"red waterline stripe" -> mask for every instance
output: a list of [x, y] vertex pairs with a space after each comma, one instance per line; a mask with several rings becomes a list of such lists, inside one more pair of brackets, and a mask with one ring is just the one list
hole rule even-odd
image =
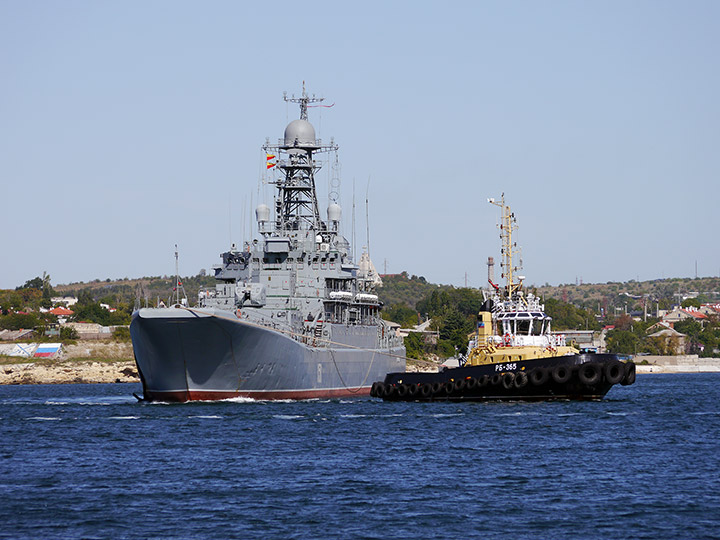
[[368, 396], [370, 392], [370, 387], [347, 389], [336, 389], [291, 391], [207, 391], [203, 390], [173, 391], [168, 392], [147, 390], [144, 393], [146, 399], [156, 401], [178, 402], [195, 401], [206, 401], [221, 400], [240, 397], [261, 400], [310, 399], [325, 398], [358, 397]]

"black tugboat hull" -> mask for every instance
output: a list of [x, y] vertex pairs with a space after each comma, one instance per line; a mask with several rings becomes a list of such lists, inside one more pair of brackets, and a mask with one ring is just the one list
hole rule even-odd
[[375, 383], [371, 391], [371, 396], [390, 401], [472, 401], [505, 400], [540, 401], [553, 400], [601, 400], [614, 384], [633, 385], [635, 378], [635, 367], [633, 363], [621, 361], [617, 355], [609, 354], [586, 353], [513, 362], [455, 368], [435, 373], [389, 373], [384, 381]]

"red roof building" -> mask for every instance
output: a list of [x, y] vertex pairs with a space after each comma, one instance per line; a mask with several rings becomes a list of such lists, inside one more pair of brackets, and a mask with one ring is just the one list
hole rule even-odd
[[49, 310], [49, 314], [50, 313], [57, 316], [64, 316], [62, 317], [73, 315], [74, 313], [73, 311], [61, 306], [53, 309]]
[[684, 308], [686, 309], [682, 309], [682, 311], [691, 317], [697, 320], [702, 320], [707, 319], [707, 316], [696, 308]]

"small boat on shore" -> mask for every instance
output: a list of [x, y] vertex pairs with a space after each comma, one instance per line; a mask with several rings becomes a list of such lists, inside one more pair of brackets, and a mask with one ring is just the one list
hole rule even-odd
[[371, 396], [387, 400], [414, 401], [550, 400], [555, 399], [586, 400], [600, 400], [615, 384], [628, 385], [635, 383], [635, 364], [617, 355], [581, 351], [567, 344], [565, 336], [551, 331], [551, 318], [544, 311], [544, 306], [539, 298], [523, 289], [523, 276], [514, 276], [518, 267], [513, 266], [513, 256], [518, 250], [512, 239], [512, 232], [517, 228], [515, 216], [505, 203], [504, 194], [500, 201], [488, 200], [502, 209], [501, 229], [503, 263], [502, 268], [506, 284], [503, 288], [495, 284], [490, 276], [488, 280], [491, 288], [484, 292], [485, 301], [478, 315], [476, 331], [468, 346], [467, 354], [461, 358], [459, 367], [445, 369], [437, 373], [389, 373], [383, 381], [376, 381], [371, 388]]

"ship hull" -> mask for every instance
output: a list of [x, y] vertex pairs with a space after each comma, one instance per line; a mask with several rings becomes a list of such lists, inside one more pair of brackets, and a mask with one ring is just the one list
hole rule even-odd
[[632, 385], [635, 380], [635, 364], [622, 362], [617, 355], [587, 353], [495, 364], [489, 364], [449, 369], [436, 373], [389, 373], [384, 380], [373, 385], [371, 395], [390, 401], [479, 401], [502, 400], [540, 401], [555, 400], [601, 400], [614, 384]]
[[[372, 382], [404, 367], [404, 348], [372, 349], [368, 347], [351, 346], [315, 347], [312, 338], [297, 339], [296, 335], [238, 319], [220, 310], [169, 309], [143, 309], [135, 312], [130, 328], [137, 366], [143, 385], [143, 399], [151, 401], [180, 402], [198, 400], [215, 400], [243, 397], [258, 399], [303, 399], [360, 396], [369, 394]], [[348, 337], [357, 344], [367, 343], [370, 338], [376, 343], [377, 330], [358, 329]]]

